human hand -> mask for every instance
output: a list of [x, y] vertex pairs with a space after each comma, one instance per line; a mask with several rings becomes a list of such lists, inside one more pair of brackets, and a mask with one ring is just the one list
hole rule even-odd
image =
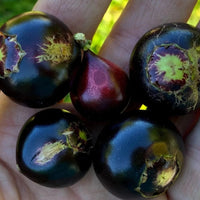
[[[32, 182], [18, 172], [15, 163], [15, 149], [17, 137], [20, 129], [26, 120], [26, 119], [39, 110], [24, 107], [16, 104], [10, 100], [2, 93], [0, 95], [0, 132], [1, 136], [0, 145], [0, 199], [13, 200], [52, 200], [91, 200], [116, 200], [118, 199], [106, 191], [96, 177], [92, 168], [81, 181], [68, 188], [57, 189], [47, 188], [36, 184]], [[166, 1], [158, 0], [130, 0], [129, 4], [106, 41], [100, 53], [101, 56], [113, 62], [128, 71], [128, 64], [131, 52], [135, 44], [142, 35], [150, 29], [162, 23], [178, 21], [181, 22], [186, 22], [191, 13], [196, 0], [187, 0], [183, 1], [179, 0], [174, 1], [170, 0]], [[67, 0], [63, 1], [59, 0], [39, 0], [34, 9], [46, 12], [56, 16], [62, 20], [70, 29], [73, 33], [80, 32], [85, 33], [87, 38], [91, 39], [106, 9], [110, 2], [109, 0], [75, 0], [77, 1]], [[199, 150], [198, 146], [200, 139], [198, 131], [200, 125], [199, 121], [196, 126], [186, 139], [186, 149], [184, 170], [177, 182], [170, 188], [168, 192], [155, 199], [158, 200], [163, 200], [167, 199], [172, 200], [198, 200], [200, 197], [199, 187], [200, 183]], [[173, 119], [182, 134], [185, 134], [185, 130], [191, 129], [191, 123], [196, 123], [199, 112]], [[72, 105], [57, 105], [55, 106], [69, 109], [73, 111]]]

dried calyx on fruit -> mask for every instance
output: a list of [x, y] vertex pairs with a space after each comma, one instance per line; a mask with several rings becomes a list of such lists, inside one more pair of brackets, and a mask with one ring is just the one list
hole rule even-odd
[[200, 107], [199, 90], [200, 80], [199, 76], [200, 72], [200, 30], [185, 23], [170, 23], [168, 24], [161, 25], [147, 32], [138, 42], [133, 50], [130, 62], [130, 72], [132, 91], [133, 97], [136, 101], [140, 101], [151, 108], [168, 112], [181, 114], [190, 112]]

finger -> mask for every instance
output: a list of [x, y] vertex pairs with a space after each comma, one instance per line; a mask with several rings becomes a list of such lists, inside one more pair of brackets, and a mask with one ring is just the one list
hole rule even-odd
[[114, 28], [104, 44], [104, 45], [100, 53], [102, 56], [108, 59], [122, 67], [128, 70], [128, 63], [130, 58], [131, 52], [135, 44], [142, 35], [147, 31], [152, 28], [156, 26], [164, 23], [177, 21], [182, 22], [186, 22], [189, 17], [196, 2], [196, 0], [184, 0], [186, 1], [179, 0], [173, 1], [175, 0], [162, 1], [164, 0], [133, 0], [129, 2], [122, 15], [114, 27]]
[[88, 39], [91, 39], [106, 10], [109, 5], [111, 1], [111, 0], [75, 0], [76, 1], [68, 0], [38, 0], [34, 8], [34, 10], [39, 10], [54, 15], [64, 22], [70, 29], [73, 33], [81, 32], [85, 34]]

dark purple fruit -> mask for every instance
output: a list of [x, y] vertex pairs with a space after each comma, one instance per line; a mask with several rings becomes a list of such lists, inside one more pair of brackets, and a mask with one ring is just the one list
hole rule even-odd
[[69, 29], [63, 23], [53, 16], [37, 11], [31, 11], [15, 17], [4, 24], [0, 30], [0, 88], [5, 94], [18, 103], [32, 107], [45, 107], [56, 103], [62, 99], [69, 91], [71, 82], [81, 59], [81, 51], [78, 44], [74, 41], [73, 36]]
[[91, 137], [87, 129], [76, 117], [65, 110], [57, 109], [46, 109], [48, 110], [40, 111], [29, 119], [22, 128], [18, 139], [16, 153], [16, 159], [20, 172], [33, 181], [42, 185], [49, 187], [58, 187], [69, 186], [75, 183], [85, 175], [91, 165], [91, 158], [90, 154], [92, 145], [91, 141]]
[[160, 117], [156, 117], [146, 111], [144, 112], [132, 113], [105, 127], [97, 139], [97, 140], [94, 150], [94, 156], [93, 160], [94, 168], [98, 178], [108, 191], [120, 198], [129, 199], [142, 197], [151, 198], [159, 195], [167, 190], [172, 183], [176, 180], [182, 169], [184, 148], [183, 141], [176, 128], [167, 120]]
[[83, 115], [92, 119], [106, 119], [122, 112], [128, 103], [129, 99], [129, 79], [127, 75], [121, 68], [87, 50], [84, 55], [82, 67], [77, 74], [77, 76], [73, 85], [70, 93], [72, 102], [77, 110]]
[[200, 96], [200, 75], [200, 30], [184, 23], [171, 23], [159, 26], [147, 32], [139, 41], [133, 50], [130, 62], [130, 73], [133, 99], [138, 100], [151, 108], [178, 114], [184, 114], [199, 108], [200, 104], [199, 96]]

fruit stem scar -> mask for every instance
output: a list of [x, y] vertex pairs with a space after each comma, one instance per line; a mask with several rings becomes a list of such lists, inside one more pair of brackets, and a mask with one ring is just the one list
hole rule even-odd
[[58, 39], [55, 35], [51, 37], [46, 37], [46, 40], [43, 45], [39, 46], [41, 53], [37, 56], [36, 57], [37, 63], [42, 63], [40, 62], [48, 61], [52, 63], [52, 65], [61, 64], [59, 63], [68, 62], [72, 59], [72, 47], [69, 41], [68, 41], [64, 38], [60, 38], [58, 35]]
[[155, 49], [155, 50], [148, 60], [148, 71], [149, 77], [152, 83], [158, 87], [165, 89], [166, 91], [171, 90], [176, 90], [180, 89], [181, 86], [184, 86], [188, 77], [189, 70], [190, 68], [191, 62], [186, 51], [177, 45], [173, 44], [163, 44]]
[[[147, 59], [146, 74], [149, 82], [153, 88], [164, 95], [166, 95], [175, 98], [174, 106], [186, 105], [185, 101], [187, 97], [186, 113], [195, 110], [199, 100], [199, 92], [198, 88], [200, 83], [199, 74], [200, 76], [200, 45], [193, 41], [192, 47], [188, 49], [184, 49], [177, 44], [173, 44], [169, 43], [165, 44], [161, 44], [160, 46], [156, 46], [151, 55], [149, 55]], [[190, 93], [190, 95], [187, 94]]]
[[22, 59], [26, 54], [26, 53], [22, 48], [20, 44], [18, 43], [16, 35], [8, 35], [1, 32], [0, 33], [0, 78], [4, 78], [9, 76], [11, 73], [15, 73], [19, 71], [19, 64]]

